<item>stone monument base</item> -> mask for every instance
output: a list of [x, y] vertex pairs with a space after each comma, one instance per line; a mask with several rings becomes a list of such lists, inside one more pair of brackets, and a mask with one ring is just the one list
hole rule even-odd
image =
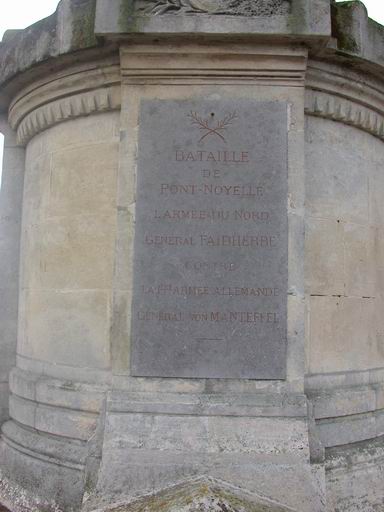
[[[109, 394], [106, 409], [104, 432], [98, 431], [102, 440], [100, 446], [100, 466], [97, 470], [98, 477], [93, 481], [94, 489], [88, 487], [84, 510], [90, 512], [104, 503], [135, 502], [139, 496], [150, 496], [138, 502], [152, 511], [164, 500], [174, 503], [197, 499], [216, 500], [220, 495], [227, 496], [229, 505], [242, 500], [250, 505], [243, 510], [258, 510], [257, 499], [268, 510], [296, 510], [312, 512], [323, 510], [324, 472], [309, 463], [309, 454], [306, 398], [301, 395], [286, 396], [266, 394], [236, 393], [215, 393], [207, 391], [206, 393], [152, 393], [116, 391]], [[127, 510], [142, 510], [133, 504]]]
[[384, 83], [384, 28], [370, 20], [362, 3], [320, 0], [60, 0], [56, 14], [29, 28], [8, 34], [0, 46], [0, 130], [6, 138], [0, 208], [0, 490], [12, 512], [382, 512], [384, 508]]

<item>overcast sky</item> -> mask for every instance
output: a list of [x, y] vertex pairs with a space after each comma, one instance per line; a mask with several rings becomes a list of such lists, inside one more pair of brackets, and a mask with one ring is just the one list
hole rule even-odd
[[[37, 21], [49, 15], [54, 12], [58, 4], [58, 0], [0, 0], [0, 40], [5, 30], [10, 29], [19, 29], [24, 28]], [[368, 10], [369, 16], [384, 25], [384, 0], [363, 0]], [[1, 181], [2, 143], [2, 137], [0, 134], [0, 183]]]

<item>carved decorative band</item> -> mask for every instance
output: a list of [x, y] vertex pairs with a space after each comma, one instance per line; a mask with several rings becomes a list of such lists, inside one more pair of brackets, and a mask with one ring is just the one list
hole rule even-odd
[[78, 117], [89, 115], [93, 113], [104, 112], [119, 109], [121, 104], [120, 91], [119, 86], [111, 88], [101, 89], [64, 98], [50, 103], [38, 108], [26, 116], [20, 123], [17, 129], [18, 144], [25, 145], [33, 136], [50, 127], [61, 122]]
[[379, 138], [384, 141], [384, 116], [365, 106], [346, 99], [329, 94], [312, 90], [307, 90], [306, 95], [305, 110], [306, 114], [333, 120], [349, 125], [354, 126]]
[[208, 73], [205, 76], [202, 72], [196, 73], [183, 73], [181, 70], [180, 74], [166, 70], [159, 70], [158, 74], [143, 71], [135, 71], [128, 73], [124, 70], [125, 74], [123, 78], [124, 84], [135, 85], [212, 85], [216, 86], [221, 85], [243, 85], [241, 84], [253, 85], [291, 87], [298, 87], [304, 85], [304, 74], [300, 72], [296, 73], [284, 73], [266, 76], [266, 73], [232, 73], [218, 72], [217, 76], [213, 76]]
[[289, 14], [291, 5], [290, 4], [291, 0], [136, 0], [135, 5], [135, 13], [138, 15], [150, 15], [154, 16], [163, 15], [201, 15], [205, 14], [212, 15], [224, 15], [245, 16], [249, 17], [256, 16], [268, 16]]
[[196, 84], [223, 85], [254, 84], [277, 86], [304, 87], [307, 62], [307, 54], [305, 49], [299, 49], [291, 50], [261, 47], [232, 45], [230, 53], [220, 48], [211, 48], [209, 46], [189, 44], [182, 53], [178, 52], [171, 46], [138, 45], [121, 48], [121, 75], [125, 84], [175, 84], [192, 85]]

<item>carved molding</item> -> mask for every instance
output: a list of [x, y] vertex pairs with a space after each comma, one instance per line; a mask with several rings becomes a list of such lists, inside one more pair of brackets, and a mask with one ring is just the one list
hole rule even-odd
[[54, 125], [67, 120], [96, 113], [104, 112], [119, 109], [121, 104], [120, 91], [120, 87], [112, 87], [79, 94], [54, 101], [36, 109], [27, 115], [20, 123], [17, 129], [17, 139], [19, 144], [24, 145], [35, 135], [48, 128]]
[[136, 85], [149, 84], [183, 84], [188, 85], [201, 84], [224, 85], [251, 84], [297, 87], [304, 87], [307, 58], [307, 51], [303, 48], [270, 47], [262, 46], [258, 47], [234, 44], [224, 47], [212, 47], [208, 45], [186, 45], [182, 52], [169, 45], [132, 45], [121, 47], [121, 71], [123, 83]]
[[355, 69], [350, 69], [346, 67], [317, 61], [309, 61], [306, 76], [306, 87], [310, 90], [319, 91], [342, 98], [345, 98], [355, 103], [366, 106], [374, 111], [384, 115], [384, 94], [383, 83], [365, 74], [360, 73]]
[[247, 17], [260, 16], [268, 16], [289, 14], [290, 10], [290, 0], [148, 0], [139, 0], [136, 4], [136, 12], [140, 15], [150, 16], [167, 15], [203, 15], [205, 14], [212, 15], [247, 16]]
[[377, 137], [384, 141], [384, 116], [363, 105], [344, 98], [313, 90], [306, 90], [305, 110], [306, 114], [333, 120], [352, 126], [356, 127]]

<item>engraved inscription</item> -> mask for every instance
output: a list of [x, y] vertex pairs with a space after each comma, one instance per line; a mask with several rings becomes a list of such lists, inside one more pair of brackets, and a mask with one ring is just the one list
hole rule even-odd
[[236, 111], [235, 111], [216, 121], [215, 120], [215, 113], [211, 113], [209, 118], [204, 119], [196, 112], [191, 111], [188, 115], [191, 121], [191, 124], [197, 126], [202, 134], [199, 140], [200, 143], [205, 139], [210, 136], [215, 136], [222, 140], [223, 142], [228, 143], [224, 135], [224, 134], [227, 129], [238, 117]]
[[264, 297], [273, 296], [277, 296], [280, 292], [278, 288], [264, 288], [242, 287], [219, 287], [197, 286], [190, 285], [186, 286], [175, 286], [172, 284], [167, 284], [163, 283], [155, 286], [142, 285], [141, 290], [143, 294], [147, 294], [159, 296], [169, 295], [173, 295], [185, 297], [192, 295], [197, 296], [201, 295], [224, 296], [240, 296], [255, 297], [266, 296]]
[[142, 102], [141, 108], [138, 162], [136, 224], [134, 258], [134, 288], [132, 310], [132, 374], [136, 376], [210, 378], [280, 379], [285, 378], [287, 275], [287, 116], [285, 103], [262, 103], [248, 100], [226, 101], [188, 100], [183, 101], [154, 100]]

